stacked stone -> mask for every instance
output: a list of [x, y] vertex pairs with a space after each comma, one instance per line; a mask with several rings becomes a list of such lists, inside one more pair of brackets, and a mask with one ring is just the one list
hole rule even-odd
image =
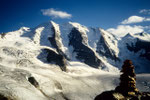
[[125, 60], [123, 65], [122, 68], [121, 72], [123, 73], [120, 77], [120, 81], [121, 81], [118, 87], [116, 87], [116, 91], [118, 91], [118, 92], [123, 94], [124, 95], [135, 95], [139, 93], [137, 88], [136, 87], [136, 74], [135, 76], [134, 66], [132, 65], [132, 61], [128, 60]]

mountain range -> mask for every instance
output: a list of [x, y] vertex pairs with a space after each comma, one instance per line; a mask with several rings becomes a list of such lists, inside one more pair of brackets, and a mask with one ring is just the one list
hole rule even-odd
[[[108, 32], [101, 28], [97, 28], [87, 27], [74, 22], [70, 22], [62, 24], [56, 24], [56, 23], [52, 21], [41, 24], [35, 28], [31, 28], [23, 27], [16, 31], [5, 33], [6, 34], [4, 38], [0, 40], [2, 44], [6, 44], [2, 42], [7, 42], [7, 43], [12, 46], [8, 47], [4, 47], [6, 46], [1, 47], [3, 52], [9, 53], [13, 51], [10, 48], [15, 50], [16, 52], [21, 51], [17, 48], [24, 48], [23, 44], [24, 45], [29, 45], [26, 47], [32, 47], [27, 49], [27, 51], [21, 50], [23, 54], [29, 50], [32, 52], [34, 51], [31, 49], [38, 48], [33, 52], [36, 53], [34, 57], [41, 61], [45, 63], [54, 63], [60, 66], [61, 67], [66, 66], [67, 61], [77, 61], [82, 62], [92, 67], [97, 68], [99, 68], [108, 71], [118, 68], [120, 69], [120, 66], [125, 59], [129, 59], [132, 60], [135, 65], [136, 72], [141, 73], [146, 72], [150, 72], [150, 68], [148, 65], [150, 62], [150, 34], [146, 33], [140, 33], [132, 35], [132, 33], [128, 33], [128, 34], [121, 38], [119, 38], [113, 34]], [[16, 48], [12, 47], [15, 46]]]
[[[144, 32], [135, 34], [129, 33], [123, 37], [118, 37], [117, 34], [112, 34], [101, 28], [87, 27], [75, 22], [71, 22], [60, 24], [51, 21], [49, 22], [43, 23], [34, 28], [22, 27], [18, 30], [6, 33], [2, 33], [0, 39], [0, 77], [1, 81], [0, 86], [0, 98], [2, 94], [7, 97], [13, 98], [17, 98], [17, 100], [29, 100], [28, 95], [32, 96], [32, 100], [45, 100], [50, 97], [53, 100], [91, 100], [98, 94], [104, 90], [109, 90], [114, 88], [118, 83], [119, 72], [124, 61], [124, 60], [128, 59], [132, 60], [135, 67], [136, 73], [150, 73], [150, 66], [149, 68], [150, 61], [150, 34]], [[149, 91], [149, 74], [143, 74], [138, 76], [138, 87], [142, 90]], [[72, 95], [69, 91], [74, 92]], [[20, 94], [21, 90], [24, 94]], [[67, 86], [71, 88], [69, 90]], [[84, 90], [81, 89], [83, 86]]]

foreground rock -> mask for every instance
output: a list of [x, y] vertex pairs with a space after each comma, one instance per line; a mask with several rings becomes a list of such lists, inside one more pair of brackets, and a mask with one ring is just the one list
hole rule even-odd
[[149, 92], [145, 92], [137, 95], [129, 94], [131, 95], [126, 95], [126, 96], [118, 92], [114, 91], [107, 91], [105, 92], [104, 92], [96, 97], [95, 100], [150, 100], [150, 93]]
[[139, 92], [139, 91], [136, 87], [136, 77], [134, 69], [134, 66], [133, 66], [131, 61], [130, 60], [126, 60], [123, 65], [122, 68], [121, 72], [123, 72], [123, 73], [120, 77], [120, 81], [121, 81], [119, 85], [120, 86], [117, 86], [115, 90], [111, 91], [108, 91], [104, 92], [101, 94], [97, 96], [96, 96], [95, 100], [150, 100], [150, 92]]

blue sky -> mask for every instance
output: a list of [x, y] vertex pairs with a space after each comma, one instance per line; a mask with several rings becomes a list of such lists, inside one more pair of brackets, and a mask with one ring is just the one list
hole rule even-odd
[[37, 26], [37, 25], [47, 21], [52, 20], [57, 23], [62, 23], [70, 21], [77, 22], [82, 24], [86, 26], [99, 27], [109, 30], [111, 32], [116, 32], [116, 31], [122, 24], [122, 27], [131, 27], [131, 29], [136, 27], [141, 28], [144, 30], [149, 28], [150, 20], [150, 0], [0, 0], [0, 33], [3, 32], [7, 32], [11, 31], [16, 30], [23, 26], [29, 27], [33, 27]]

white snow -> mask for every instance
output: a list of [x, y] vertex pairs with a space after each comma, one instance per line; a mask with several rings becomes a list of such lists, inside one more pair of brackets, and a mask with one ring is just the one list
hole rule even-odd
[[96, 51], [98, 41], [99, 41], [101, 34], [99, 28], [88, 28], [89, 31], [87, 32], [88, 38], [88, 42], [91, 47]]
[[109, 44], [109, 48], [114, 51], [116, 56], [118, 57], [119, 51], [118, 46], [118, 42], [116, 38], [114, 37], [113, 36], [111, 33], [109, 33], [106, 31], [102, 29], [100, 29], [101, 33], [102, 33], [104, 38], [106, 39], [107, 43], [108, 46]]

